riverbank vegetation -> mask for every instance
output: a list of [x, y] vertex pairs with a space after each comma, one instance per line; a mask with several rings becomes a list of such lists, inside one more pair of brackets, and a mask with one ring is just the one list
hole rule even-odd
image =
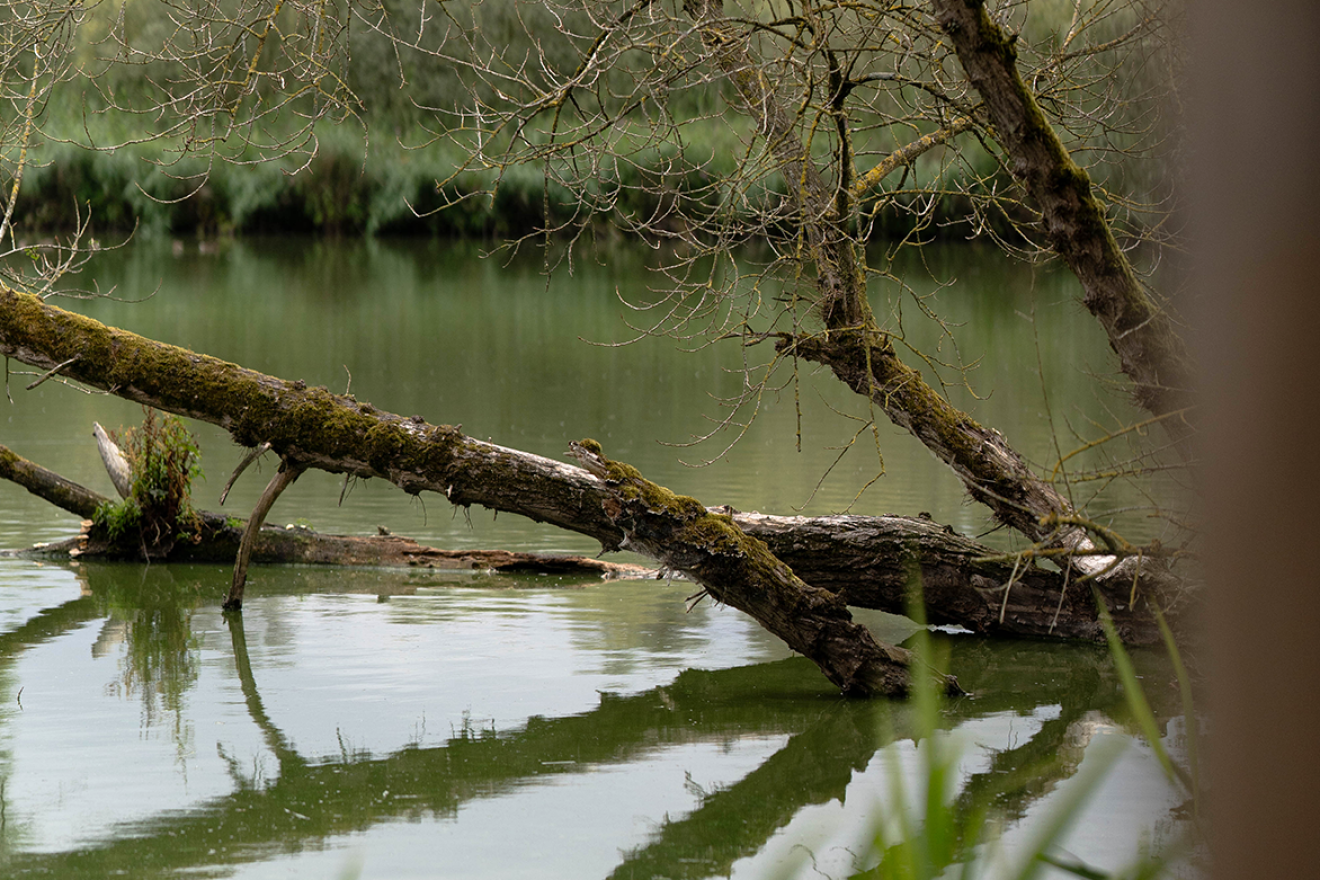
[[[750, 120], [727, 111], [736, 98], [728, 83], [699, 83], [663, 96], [669, 124], [682, 134], [677, 145], [658, 133], [644, 106], [621, 118], [616, 152], [590, 161], [587, 175], [577, 176], [539, 164], [473, 163], [474, 152], [492, 156], [509, 147], [509, 131], [480, 144], [481, 124], [472, 124], [471, 77], [483, 40], [509, 58], [545, 58], [568, 68], [572, 63], [571, 40], [557, 48], [538, 36], [558, 28], [549, 10], [523, 10], [516, 3], [446, 2], [442, 11], [418, 13], [397, 2], [362, 9], [337, 35], [338, 83], [320, 99], [274, 85], [280, 72], [256, 71], [248, 87], [272, 103], [245, 129], [243, 100], [210, 107], [192, 125], [167, 115], [203, 106], [194, 92], [179, 107], [180, 84], [200, 88], [201, 62], [159, 51], [175, 37], [151, 0], [89, 5], [76, 22], [63, 22], [65, 62], [31, 81], [36, 101], [14, 103], [9, 162], [26, 164], [14, 211], [27, 231], [77, 228], [89, 220], [97, 234], [222, 235], [278, 231], [332, 234], [417, 234], [504, 239], [573, 226], [588, 212], [601, 232], [620, 218], [642, 218], [671, 213], [674, 194], [694, 206], [738, 214], [744, 224], [787, 191], [782, 179], [766, 177], [757, 200], [730, 199], [720, 189], [736, 172], [756, 131]], [[938, 149], [913, 157], [901, 186], [866, 204], [866, 238], [899, 240], [919, 230], [922, 237], [973, 238], [987, 224], [1002, 236], [1030, 217], [1001, 195], [1014, 187], [1010, 170], [992, 147], [972, 142], [953, 155]], [[1124, 209], [1138, 213], [1169, 198], [1163, 170], [1123, 159], [1153, 146], [1136, 137], [1080, 125], [1070, 133], [1076, 148], [1092, 154], [1091, 172], [1106, 189], [1128, 193]], [[1035, 4], [1022, 24], [1034, 41], [1055, 42], [1087, 22], [1072, 15], [1071, 4]], [[1131, 92], [1151, 87], [1161, 71], [1136, 67]], [[1102, 8], [1087, 14], [1106, 35], [1121, 36]], [[481, 38], [458, 48], [452, 38], [457, 25], [472, 28]], [[861, 132], [881, 150], [902, 145], [885, 132]], [[498, 77], [477, 95], [490, 108], [498, 104]], [[1085, 110], [1099, 99], [1074, 90], [1064, 98]], [[588, 123], [590, 110], [569, 106], [564, 119]], [[544, 133], [519, 131], [532, 148], [545, 144]], [[398, 31], [411, 24], [426, 38], [412, 41]], [[565, 20], [589, 28], [585, 14], [569, 12]], [[608, 87], [627, 88], [624, 71]], [[274, 54], [263, 47], [251, 61]], [[20, 129], [33, 124], [25, 144]], [[443, 44], [445, 59], [432, 55]]]

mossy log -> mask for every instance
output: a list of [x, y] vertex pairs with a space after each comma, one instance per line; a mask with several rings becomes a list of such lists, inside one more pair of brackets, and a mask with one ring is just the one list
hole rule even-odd
[[419, 415], [405, 417], [378, 410], [369, 403], [297, 381], [287, 381], [179, 347], [147, 339], [48, 304], [39, 297], [6, 289], [0, 290], [0, 353], [45, 370], [62, 365], [60, 375], [125, 399], [223, 427], [241, 446], [254, 447], [266, 441], [282, 459], [333, 473], [388, 480], [410, 494], [432, 490], [459, 506], [479, 505], [512, 512], [592, 536], [608, 548], [616, 547], [621, 535], [600, 510], [597, 482], [581, 468], [467, 437], [456, 427], [429, 424]]
[[[470, 438], [454, 427], [429, 425], [419, 416], [407, 418], [375, 409], [371, 404], [278, 378], [120, 330], [51, 305], [31, 295], [0, 288], [0, 353], [46, 371], [63, 364], [62, 376], [136, 402], [222, 426], [242, 445], [253, 447], [269, 441], [277, 454], [326, 471], [387, 479], [413, 495], [429, 489], [458, 505], [479, 504], [494, 510], [515, 513], [593, 537], [607, 550], [619, 548], [624, 533], [605, 513], [603, 483], [582, 468]], [[768, 518], [745, 514], [733, 516], [750, 535], [763, 538], [777, 557], [812, 585], [833, 591], [845, 590], [850, 603], [903, 614], [910, 560], [916, 560], [923, 577], [938, 588], [939, 602], [927, 600], [927, 618], [982, 632], [1043, 637], [1096, 639], [1096, 613], [1089, 603], [1071, 598], [1086, 591], [1073, 586], [1065, 594], [1063, 576], [1024, 565], [984, 560], [999, 553], [916, 518], [853, 518], [851, 529], [837, 529], [834, 520]], [[1153, 640], [1156, 630], [1144, 601], [1131, 608], [1125, 595], [1111, 605], [1126, 639], [1139, 642]], [[868, 550], [868, 531], [877, 541]]]
[[[444, 550], [421, 545], [411, 538], [389, 534], [366, 536], [326, 535], [301, 527], [266, 526], [261, 527], [253, 546], [251, 561], [262, 564], [304, 564], [371, 567], [413, 567], [447, 570], [558, 573], [597, 573], [605, 577], [639, 577], [654, 573], [641, 566], [616, 563], [575, 555], [547, 555], [494, 550]], [[141, 550], [131, 542], [113, 542], [90, 522], [98, 506], [113, 500], [59, 475], [0, 445], [0, 477], [18, 484], [39, 497], [85, 520], [79, 536], [25, 550], [1, 551], [5, 554], [61, 558], [108, 559], [139, 558]], [[196, 533], [172, 543], [168, 561], [234, 563], [246, 525], [242, 520], [211, 512], [199, 512]]]
[[[853, 620], [843, 599], [836, 593], [806, 584], [760, 541], [745, 534], [729, 515], [713, 513], [691, 497], [677, 495], [645, 479], [634, 467], [608, 459], [597, 442], [586, 440], [571, 444], [571, 454], [605, 486], [604, 511], [624, 532], [626, 546], [686, 575], [715, 600], [745, 612], [789, 646], [817, 664], [831, 682], [849, 696], [898, 695], [907, 692], [913, 656], [908, 651], [878, 642], [867, 628]], [[941, 676], [943, 687], [951, 693], [961, 693], [954, 678]]]

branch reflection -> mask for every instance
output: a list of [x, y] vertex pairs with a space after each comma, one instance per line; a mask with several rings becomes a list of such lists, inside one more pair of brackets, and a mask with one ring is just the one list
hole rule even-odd
[[[703, 877], [728, 873], [736, 860], [756, 853], [806, 807], [843, 799], [849, 782], [872, 762], [879, 748], [914, 736], [906, 703], [843, 701], [832, 693], [812, 664], [800, 658], [713, 671], [686, 670], [664, 686], [624, 696], [605, 694], [590, 712], [554, 718], [530, 717], [520, 729], [504, 732], [463, 728], [434, 748], [414, 744], [386, 754], [346, 751], [330, 759], [301, 755], [264, 702], [249, 654], [241, 615], [226, 619], [235, 672], [248, 716], [278, 763], [278, 775], [255, 785], [230, 764], [236, 790], [190, 809], [135, 823], [131, 835], [65, 852], [13, 853], [4, 861], [14, 875], [166, 877], [185, 871], [214, 872], [295, 852], [388, 822], [455, 817], [465, 804], [498, 796], [547, 777], [583, 776], [599, 766], [635, 763], [670, 747], [751, 737], [788, 736], [783, 747], [736, 783], [701, 795], [695, 810], [661, 823], [648, 843], [624, 854], [611, 877]], [[1125, 724], [1124, 696], [1103, 648], [953, 639], [953, 671], [976, 696], [950, 703], [943, 724], [949, 728], [1006, 713], [1046, 718], [1026, 740], [991, 756], [988, 767], [967, 779], [958, 800], [967, 809], [988, 799], [1011, 821], [1075, 771], [1081, 753], [1078, 733], [1096, 713]], [[122, 638], [128, 643], [122, 685], [174, 712], [198, 675], [197, 638], [190, 630], [197, 592], [136, 566], [118, 572], [98, 571], [89, 595], [42, 613], [0, 639], [0, 665], [8, 665], [26, 648], [103, 615], [102, 639]], [[1138, 655], [1151, 680], [1165, 673], [1156, 654]], [[1166, 719], [1175, 709], [1167, 704], [1155, 708]]]

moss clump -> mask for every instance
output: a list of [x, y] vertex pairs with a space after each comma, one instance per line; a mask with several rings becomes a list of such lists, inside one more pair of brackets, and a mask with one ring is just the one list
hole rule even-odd
[[134, 498], [130, 497], [119, 502], [107, 501], [97, 506], [93, 518], [94, 524], [103, 530], [111, 542], [117, 543], [130, 535], [135, 535], [139, 532], [142, 518], [142, 509]]
[[129, 466], [132, 479], [129, 496], [119, 503], [108, 502], [99, 506], [93, 517], [94, 525], [102, 529], [112, 542], [134, 540], [151, 554], [151, 550], [166, 553], [178, 537], [187, 536], [196, 540], [201, 526], [201, 519], [191, 505], [191, 484], [194, 477], [203, 476], [200, 465], [200, 452], [195, 438], [176, 416], [158, 416], [154, 410], [147, 409], [143, 425], [125, 432], [120, 445]]

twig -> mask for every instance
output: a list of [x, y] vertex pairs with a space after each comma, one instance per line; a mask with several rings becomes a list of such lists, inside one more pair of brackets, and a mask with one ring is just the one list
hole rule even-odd
[[62, 369], [72, 364], [80, 359], [81, 355], [79, 354], [57, 365], [42, 375], [37, 379], [27, 386], [25, 390], [31, 391], [55, 375]]
[[1015, 563], [1014, 569], [1007, 584], [1004, 589], [1004, 597], [999, 616], [999, 624], [1003, 625], [1007, 605], [1011, 589], [1017, 578], [1018, 573], [1023, 557], [1020, 555]]
[[1060, 598], [1049, 628], [1049, 632], [1052, 633], [1060, 615], [1066, 593], [1069, 583], [1071, 573], [1073, 566], [1070, 564], [1064, 566], [1065, 579], [1061, 589]]
[[1184, 408], [1161, 414], [1134, 424], [1129, 425], [1095, 440], [1086, 443], [1067, 454], [1060, 457], [1055, 464], [1050, 477], [1050, 483], [1056, 479], [1064, 463], [1068, 460], [1088, 450], [1104, 444], [1134, 431], [1138, 431], [1172, 417], [1180, 417], [1186, 415], [1190, 408]]
[[1140, 578], [1141, 570], [1142, 552], [1138, 549], [1136, 566], [1134, 566], [1132, 587], [1129, 600], [1129, 608], [1134, 607]]
[[219, 504], [223, 505], [231, 488], [242, 473], [261, 455], [272, 447], [268, 441], [250, 451], [238, 465], [225, 485], [219, 497]]

